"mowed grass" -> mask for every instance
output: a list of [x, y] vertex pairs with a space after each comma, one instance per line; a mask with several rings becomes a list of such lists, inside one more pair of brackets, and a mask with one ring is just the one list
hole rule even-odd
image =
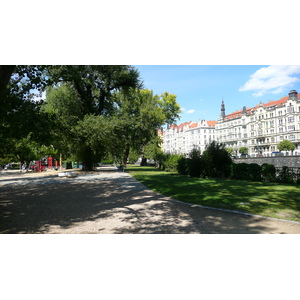
[[241, 181], [231, 180], [194, 178], [174, 173], [170, 173], [150, 167], [128, 166], [127, 171], [139, 181], [149, 188], [164, 195], [169, 196], [175, 199], [186, 202], [205, 206], [232, 210], [245, 212], [270, 217], [295, 221], [300, 221], [300, 186], [283, 184]]

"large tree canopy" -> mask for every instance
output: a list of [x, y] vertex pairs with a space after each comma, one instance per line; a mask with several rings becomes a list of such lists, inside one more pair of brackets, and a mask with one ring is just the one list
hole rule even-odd
[[166, 92], [160, 96], [154, 95], [152, 91], [146, 89], [144, 90], [133, 89], [126, 93], [121, 92], [114, 94], [119, 108], [115, 120], [117, 136], [119, 137], [117, 149], [122, 152], [122, 160], [123, 164], [126, 164], [130, 149], [142, 153], [143, 148], [151, 141], [157, 141], [157, 130], [164, 125], [175, 121], [181, 108], [176, 101], [176, 96]]
[[[82, 161], [84, 170], [91, 170], [93, 163], [100, 161], [108, 152], [122, 160], [126, 163], [130, 149], [134, 149], [138, 154], [149, 141], [156, 141], [157, 129], [166, 124], [170, 125], [178, 118], [180, 109], [175, 96], [166, 92], [159, 96], [148, 90], [142, 90], [143, 86], [138, 70], [131, 66], [84, 66], [80, 65], [74, 66], [0, 66], [0, 98], [2, 110], [0, 114], [0, 139], [2, 144], [6, 144], [8, 149], [14, 149], [10, 145], [15, 145], [16, 156], [28, 160], [30, 155], [36, 156], [37, 151], [32, 151], [38, 144], [48, 146], [52, 145], [66, 157]], [[46, 90], [46, 100], [41, 100], [40, 94]], [[8, 153], [2, 146], [2, 154]]]
[[140, 88], [142, 84], [137, 70], [130, 66], [53, 66], [48, 68], [47, 72], [48, 76], [54, 87], [48, 88], [46, 100], [45, 111], [51, 114], [55, 120], [56, 125], [53, 130], [56, 137], [56, 146], [62, 150], [66, 155], [73, 155], [79, 160], [83, 162], [83, 167], [86, 171], [92, 169], [92, 164], [99, 161], [104, 154], [111, 149], [111, 144], [114, 139], [114, 124], [112, 120], [116, 113], [118, 106], [112, 93], [121, 90], [125, 94], [129, 92], [130, 88]]
[[46, 78], [41, 74], [44, 74], [45, 67], [31, 66], [0, 66], [0, 103], [1, 107], [0, 116], [0, 141], [1, 143], [0, 156], [14, 155], [16, 141], [21, 140], [29, 136], [31, 140], [41, 143], [47, 143], [48, 138], [47, 133], [47, 129], [48, 123], [47, 116], [40, 111], [42, 101], [37, 101], [36, 94], [46, 86]]

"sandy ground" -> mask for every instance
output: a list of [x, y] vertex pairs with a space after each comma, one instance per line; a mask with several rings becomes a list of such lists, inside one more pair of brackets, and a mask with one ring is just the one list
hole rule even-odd
[[15, 234], [15, 233], [82, 234], [100, 233], [105, 234], [127, 234], [132, 233], [145, 234], [173, 234], [188, 233], [225, 234], [290, 233], [295, 234], [300, 232], [300, 223], [287, 222], [243, 215], [203, 208], [178, 202], [170, 198], [151, 191], [128, 174], [120, 172], [111, 167], [101, 167], [98, 171], [89, 173], [77, 172], [78, 176], [74, 178], [58, 177], [58, 171], [50, 171], [39, 173], [1, 172], [0, 179], [0, 233]]

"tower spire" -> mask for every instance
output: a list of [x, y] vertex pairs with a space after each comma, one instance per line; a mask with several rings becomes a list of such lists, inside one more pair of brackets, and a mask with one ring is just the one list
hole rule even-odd
[[223, 120], [225, 117], [225, 106], [224, 101], [222, 96], [221, 112], [221, 116]]

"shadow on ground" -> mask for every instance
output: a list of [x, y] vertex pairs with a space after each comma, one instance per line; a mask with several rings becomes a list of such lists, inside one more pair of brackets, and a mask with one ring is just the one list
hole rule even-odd
[[[97, 182], [68, 182], [61, 184], [41, 185], [32, 183], [28, 185], [8, 185], [0, 186], [0, 233], [6, 233], [10, 234], [21, 233], [107, 233], [119, 234], [136, 233], [156, 234], [167, 233], [171, 234], [184, 233], [225, 233], [229, 234], [242, 233], [266, 233], [276, 230], [264, 219], [256, 218], [195, 207], [172, 201], [168, 198], [150, 191], [139, 188], [125, 188], [118, 179], [105, 180]], [[133, 182], [129, 176], [129, 182]]]

